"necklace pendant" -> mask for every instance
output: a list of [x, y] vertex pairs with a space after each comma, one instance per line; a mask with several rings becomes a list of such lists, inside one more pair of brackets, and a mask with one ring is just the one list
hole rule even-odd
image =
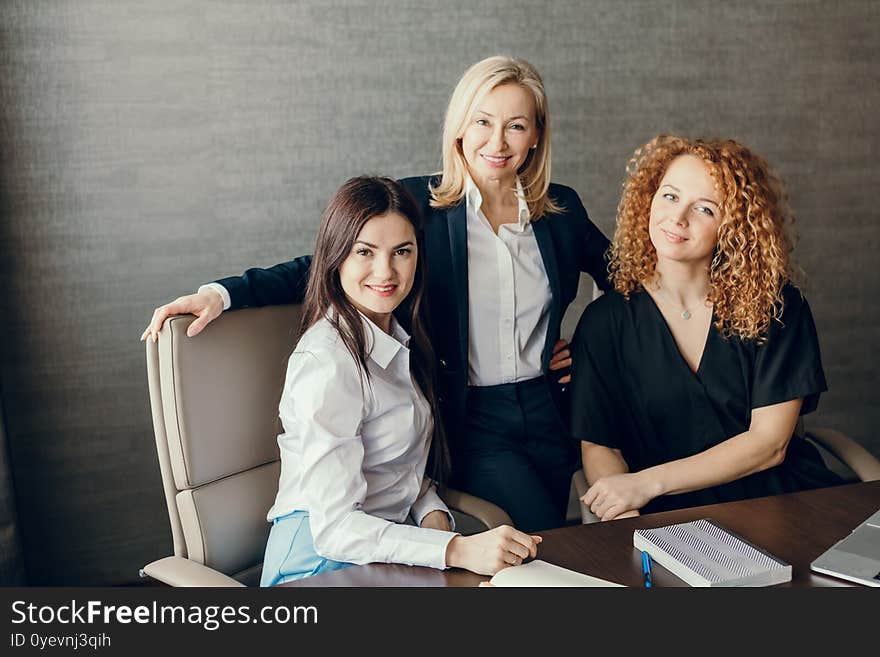
[[686, 320], [690, 319], [692, 315], [690, 311], [686, 309], [681, 312], [681, 315], [682, 319]]

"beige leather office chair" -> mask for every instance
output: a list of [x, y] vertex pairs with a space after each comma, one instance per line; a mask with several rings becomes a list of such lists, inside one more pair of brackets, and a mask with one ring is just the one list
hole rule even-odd
[[[853, 439], [838, 431], [828, 428], [805, 429], [803, 418], [799, 418], [796, 432], [817, 446], [828, 467], [850, 482], [880, 480], [880, 461]], [[582, 469], [575, 473], [572, 483], [573, 492], [578, 498], [582, 522], [587, 524], [600, 520], [579, 499], [589, 488]]]
[[[278, 407], [288, 359], [298, 336], [300, 306], [278, 306], [224, 313], [195, 338], [185, 337], [193, 316], [172, 317], [165, 323], [157, 343], [147, 340], [147, 369], [156, 444], [173, 539], [174, 555], [145, 565], [140, 573], [173, 586], [240, 586], [258, 584], [269, 526], [264, 518], [277, 493], [280, 464], [276, 439], [279, 432]], [[448, 490], [444, 498], [456, 517], [457, 529], [466, 533], [511, 523], [509, 516], [497, 506], [464, 493]]]

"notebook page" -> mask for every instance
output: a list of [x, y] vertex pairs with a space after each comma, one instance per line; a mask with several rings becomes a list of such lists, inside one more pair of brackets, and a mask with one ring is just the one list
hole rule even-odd
[[580, 573], [539, 560], [535, 560], [519, 566], [511, 566], [500, 571], [489, 581], [497, 587], [619, 587], [623, 585]]

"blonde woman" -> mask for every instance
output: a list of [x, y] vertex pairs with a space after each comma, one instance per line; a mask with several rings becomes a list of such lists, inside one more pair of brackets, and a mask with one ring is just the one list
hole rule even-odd
[[790, 219], [781, 188], [763, 159], [731, 140], [706, 141], [661, 135], [638, 150], [630, 161], [609, 262], [614, 290], [586, 308], [573, 339], [572, 432], [581, 441], [583, 465], [590, 487], [582, 499], [603, 521], [649, 512], [762, 496], [839, 483], [812, 446], [794, 434], [798, 417], [814, 410], [826, 386], [814, 322], [806, 300], [792, 282], [791, 243], [786, 229]]
[[[480, 61], [466, 71], [454, 90], [447, 109], [443, 134], [443, 171], [435, 176], [410, 178], [400, 181], [417, 200], [425, 218], [427, 281], [425, 306], [433, 325], [431, 339], [437, 359], [441, 415], [449, 438], [452, 467], [451, 481], [456, 487], [498, 504], [508, 512], [519, 529], [528, 532], [563, 525], [571, 475], [579, 462], [564, 421], [564, 387], [549, 372], [570, 365], [565, 343], [559, 340], [561, 318], [576, 294], [581, 270], [590, 273], [602, 288], [607, 287], [605, 252], [609, 243], [590, 220], [575, 190], [551, 183], [551, 141], [548, 105], [540, 75], [524, 60], [498, 56]], [[198, 315], [189, 332], [193, 336], [226, 308], [301, 302], [311, 258], [304, 257], [267, 269], [251, 269], [242, 276], [224, 279], [157, 309], [143, 337], [155, 336], [167, 316], [184, 312]]]

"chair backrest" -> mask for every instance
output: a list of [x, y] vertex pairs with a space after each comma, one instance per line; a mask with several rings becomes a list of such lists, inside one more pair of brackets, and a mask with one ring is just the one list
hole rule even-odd
[[175, 554], [213, 568], [249, 585], [258, 582], [269, 526], [264, 518], [277, 493], [280, 465], [277, 438], [279, 430], [278, 407], [288, 360], [299, 334], [300, 306], [275, 306], [225, 313], [192, 339], [185, 334], [194, 316], [177, 316], [168, 320], [159, 335], [158, 343], [147, 340], [147, 365], [153, 421], [162, 478], [171, 525]]

